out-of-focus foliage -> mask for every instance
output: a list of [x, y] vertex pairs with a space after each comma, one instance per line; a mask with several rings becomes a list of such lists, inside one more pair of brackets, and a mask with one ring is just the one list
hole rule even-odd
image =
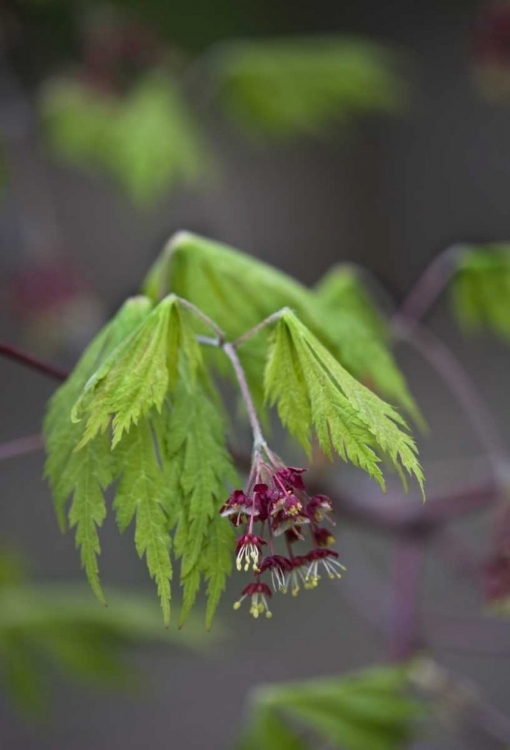
[[354, 675], [310, 680], [300, 683], [262, 686], [253, 693], [250, 704], [251, 712], [247, 728], [238, 745], [238, 750], [306, 750], [326, 743], [331, 747], [347, 750], [397, 750], [404, 747], [416, 732], [416, 723], [422, 713], [422, 705], [408, 694], [409, 680], [406, 668], [400, 666], [374, 669]]
[[489, 330], [505, 339], [510, 341], [510, 246], [506, 244], [492, 244], [490, 245], [468, 248], [459, 253], [457, 269], [451, 286], [453, 307], [460, 324], [467, 331]]
[[139, 82], [127, 96], [117, 98], [100, 93], [77, 80], [63, 79], [48, 85], [41, 98], [43, 123], [52, 146], [56, 153], [80, 165], [96, 166], [108, 172], [124, 189], [137, 204], [144, 206], [154, 201], [162, 192], [178, 183], [194, 183], [207, 169], [211, 162], [198, 128], [175, 81], [171, 76], [159, 73], [149, 75]]
[[224, 48], [218, 58], [216, 73], [222, 101], [227, 111], [245, 131], [267, 137], [285, 137], [327, 133], [332, 123], [370, 112], [393, 112], [402, 105], [402, 84], [396, 73], [394, 56], [383, 46], [363, 39], [302, 37], [289, 40], [266, 40], [233, 44]]
[[4, 682], [12, 698], [21, 708], [36, 714], [41, 713], [48, 703], [48, 681], [55, 669], [75, 679], [110, 684], [117, 687], [133, 685], [133, 673], [126, 659], [126, 647], [144, 644], [156, 644], [199, 648], [203, 642], [195, 619], [190, 622], [185, 634], [167, 631], [161, 627], [160, 611], [154, 601], [141, 594], [111, 591], [109, 597], [111, 608], [98, 607], [91, 598], [88, 590], [76, 585], [32, 583], [26, 578], [23, 559], [0, 549], [0, 680]]

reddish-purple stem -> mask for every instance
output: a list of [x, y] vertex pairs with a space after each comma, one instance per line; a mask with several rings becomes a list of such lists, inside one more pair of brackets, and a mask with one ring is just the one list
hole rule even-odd
[[390, 611], [389, 656], [394, 661], [400, 661], [410, 658], [420, 645], [418, 610], [418, 598], [419, 579], [423, 561], [424, 545], [427, 539], [422, 535], [410, 535], [400, 539], [397, 543], [394, 556], [392, 583], [392, 607]]
[[400, 306], [393, 320], [400, 326], [412, 330], [414, 324], [421, 321], [443, 291], [456, 269], [456, 260], [464, 248], [463, 244], [455, 244], [446, 249], [433, 260], [420, 277]]
[[67, 370], [41, 359], [10, 344], [0, 343], [0, 355], [13, 360], [29, 368], [42, 373], [51, 378], [61, 381], [66, 380], [69, 374]]
[[0, 444], [0, 461], [17, 457], [19, 457], [41, 450], [44, 446], [43, 439], [41, 434], [33, 434], [5, 442]]

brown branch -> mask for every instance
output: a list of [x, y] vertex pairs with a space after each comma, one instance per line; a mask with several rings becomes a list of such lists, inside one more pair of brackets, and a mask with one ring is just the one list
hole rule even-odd
[[0, 461], [12, 458], [23, 456], [36, 451], [42, 450], [44, 446], [43, 439], [41, 434], [33, 434], [2, 443], [0, 443]]
[[17, 362], [29, 368], [42, 373], [51, 378], [61, 381], [65, 381], [69, 375], [68, 371], [58, 366], [43, 360], [10, 344], [0, 343], [0, 355]]

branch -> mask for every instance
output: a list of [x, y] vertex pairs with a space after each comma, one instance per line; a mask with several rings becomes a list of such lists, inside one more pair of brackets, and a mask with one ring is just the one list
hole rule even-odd
[[421, 321], [445, 288], [455, 271], [457, 258], [466, 247], [461, 244], [454, 244], [438, 255], [433, 260], [420, 277], [400, 306], [394, 322], [402, 329], [409, 330], [413, 328], [415, 324]]
[[415, 535], [398, 540], [394, 556], [392, 578], [392, 607], [390, 613], [389, 651], [392, 661], [402, 661], [411, 657], [421, 644], [418, 642], [419, 636], [418, 605], [419, 601], [419, 579], [423, 563], [425, 538]]
[[242, 335], [232, 344], [235, 349], [256, 335], [262, 330], [280, 319], [285, 312], [289, 311], [289, 307], [285, 307], [270, 315], [255, 326]]
[[40, 434], [33, 434], [9, 441], [0, 444], [0, 461], [12, 458], [19, 457], [41, 450], [44, 446], [43, 439]]
[[0, 355], [17, 362], [29, 368], [42, 373], [51, 378], [61, 381], [67, 380], [69, 372], [66, 370], [43, 360], [12, 345], [0, 343]]
[[439, 375], [448, 387], [472, 425], [482, 444], [492, 465], [496, 478], [504, 480], [510, 464], [510, 460], [502, 437], [489, 409], [461, 363], [444, 343], [429, 330], [415, 322], [411, 327], [401, 326], [397, 320], [395, 327], [395, 335], [415, 349]]

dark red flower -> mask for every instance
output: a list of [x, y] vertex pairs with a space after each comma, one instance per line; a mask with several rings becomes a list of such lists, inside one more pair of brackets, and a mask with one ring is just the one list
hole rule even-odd
[[307, 580], [306, 575], [309, 565], [307, 556], [295, 556], [290, 560], [291, 564], [291, 569], [286, 576], [285, 586], [282, 590], [284, 594], [290, 589], [292, 596], [297, 596], [302, 586], [306, 589], [311, 588]]
[[262, 546], [267, 544], [264, 539], [252, 533], [246, 533], [237, 539], [236, 552], [236, 566], [238, 570], [242, 569], [244, 562], [244, 570], [247, 571], [251, 564], [254, 571], [258, 571], [258, 562], [260, 557]]
[[253, 491], [253, 501], [257, 516], [257, 520], [263, 522], [267, 520], [274, 504], [280, 500], [284, 495], [283, 490], [271, 489], [264, 483], [259, 483], [254, 486]]
[[[333, 535], [320, 524], [332, 511], [331, 500], [324, 495], [308, 496], [302, 475], [306, 469], [293, 467], [285, 467], [277, 456], [266, 445], [256, 448], [246, 489], [234, 491], [220, 510], [221, 514], [229, 519], [237, 526], [244, 525], [244, 532], [238, 539], [236, 549], [236, 568], [247, 572], [251, 567], [255, 573], [254, 581], [246, 586], [239, 601], [234, 606], [237, 610], [246, 597], [251, 597], [250, 613], [256, 618], [263, 613], [271, 617], [267, 602], [271, 593], [269, 587], [259, 579], [265, 572], [269, 573], [274, 590], [286, 593], [289, 589], [295, 597], [301, 588], [310, 589], [316, 587], [320, 578], [319, 568], [323, 567], [330, 578], [340, 577], [344, 567], [337, 561], [338, 553], [325, 549], [335, 541]], [[294, 555], [295, 546], [306, 541], [306, 529], [312, 548], [307, 554]], [[275, 552], [275, 545], [279, 536], [284, 536], [287, 545], [288, 557]], [[269, 543], [270, 554], [264, 558], [261, 549]]]
[[270, 571], [272, 584], [274, 590], [286, 591], [287, 587], [287, 575], [292, 571], [292, 562], [286, 557], [279, 555], [272, 555], [264, 558], [259, 568], [260, 575], [266, 571]]
[[492, 603], [502, 600], [510, 597], [510, 557], [501, 555], [490, 560], [485, 566], [483, 571], [484, 577], [484, 589], [485, 597]]
[[258, 580], [247, 585], [243, 590], [240, 598], [233, 606], [235, 610], [239, 609], [246, 598], [251, 596], [250, 612], [254, 618], [258, 618], [261, 614], [265, 613], [266, 618], [270, 618], [272, 614], [269, 609], [268, 600], [273, 595], [268, 585]]
[[319, 573], [319, 567], [322, 565], [330, 579], [341, 578], [343, 573], [346, 569], [342, 564], [338, 562], [338, 553], [332, 550], [319, 548], [315, 548], [305, 556], [309, 565], [306, 574], [306, 580], [312, 588], [316, 587], [321, 577]]
[[310, 520], [316, 523], [321, 523], [328, 514], [332, 512], [332, 507], [331, 500], [327, 496], [319, 494], [310, 498], [306, 505], [305, 512]]
[[306, 471], [306, 468], [289, 467], [285, 467], [276, 472], [275, 476], [282, 482], [286, 489], [297, 489], [303, 491], [306, 489], [303, 479], [301, 475]]
[[317, 546], [322, 548], [330, 546], [335, 543], [335, 538], [327, 528], [321, 527], [315, 527], [312, 532], [313, 537], [315, 542]]
[[252, 512], [253, 508], [253, 500], [245, 494], [242, 490], [235, 490], [221, 507], [219, 512], [222, 516], [230, 519], [235, 526], [239, 526], [244, 523], [246, 523]]

